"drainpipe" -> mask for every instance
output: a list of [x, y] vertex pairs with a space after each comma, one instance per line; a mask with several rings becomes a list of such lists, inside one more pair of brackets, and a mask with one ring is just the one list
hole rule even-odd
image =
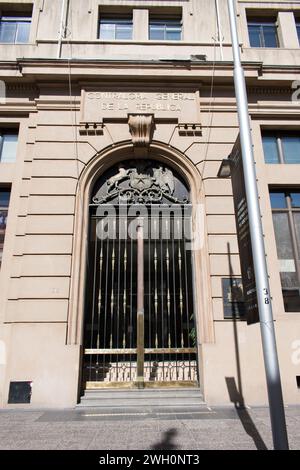
[[224, 60], [223, 49], [223, 38], [221, 21], [220, 16], [219, 0], [215, 0], [215, 6], [217, 19], [218, 37], [220, 52], [220, 56], [222, 61]]
[[61, 58], [62, 40], [65, 35], [65, 31], [67, 18], [66, 19], [67, 11], [65, 8], [66, 0], [62, 0], [61, 12], [60, 27], [58, 41], [57, 58]]

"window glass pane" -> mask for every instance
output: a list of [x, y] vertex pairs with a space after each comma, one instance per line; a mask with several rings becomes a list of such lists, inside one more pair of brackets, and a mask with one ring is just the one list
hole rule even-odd
[[282, 137], [282, 148], [283, 146], [284, 159], [285, 163], [296, 164], [296, 163], [300, 163], [300, 136], [286, 136]]
[[[293, 215], [294, 220], [294, 224], [295, 228], [297, 241], [298, 252], [300, 255], [300, 212], [294, 212]], [[299, 257], [300, 259], [300, 256]]]
[[296, 28], [297, 26], [297, 31], [299, 43], [300, 45], [300, 23], [297, 23]]
[[164, 40], [165, 38], [165, 29], [163, 25], [151, 25], [150, 23], [149, 39], [152, 40]]
[[270, 195], [271, 203], [271, 207], [275, 209], [286, 208], [287, 206], [286, 200], [285, 193], [275, 192], [271, 192]]
[[124, 40], [127, 39], [132, 39], [132, 25], [128, 24], [120, 24], [116, 25], [116, 39]]
[[[288, 312], [300, 312], [300, 287], [297, 269], [298, 259], [296, 262], [295, 258], [297, 250], [294, 245], [294, 241], [291, 234], [289, 219], [289, 214], [287, 212], [273, 212], [273, 219], [276, 242], [281, 282], [285, 311]], [[270, 194], [272, 206], [277, 208], [284, 205], [284, 195], [288, 193], [278, 192], [271, 192]], [[295, 229], [298, 249], [300, 251], [300, 212], [293, 211], [293, 225]], [[300, 193], [291, 193], [292, 207], [300, 203]]]
[[[283, 299], [284, 301], [284, 306], [285, 312], [299, 312], [300, 310], [300, 292], [299, 287], [295, 286], [295, 287], [282, 288]], [[281, 274], [281, 281], [283, 284], [283, 274]], [[293, 276], [296, 277], [295, 273]]]
[[276, 136], [263, 136], [263, 146], [264, 150], [265, 162], [268, 163], [272, 164], [279, 163], [279, 154], [278, 149], [277, 140]]
[[260, 26], [256, 25], [253, 25], [249, 24], [248, 26], [249, 34], [250, 46], [253, 47], [262, 47], [261, 41], [260, 38]]
[[292, 242], [287, 213], [273, 213], [273, 218], [276, 241], [279, 264], [280, 273], [284, 303], [285, 307], [285, 311], [300, 311], [300, 295], [298, 278], [296, 270], [296, 265], [293, 252]]
[[7, 210], [4, 210], [0, 208], [0, 231], [2, 231], [6, 229], [7, 217]]
[[16, 134], [4, 134], [2, 137], [2, 146], [1, 157], [0, 159], [2, 163], [10, 163], [15, 162], [16, 158], [17, 145], [18, 139], [18, 135]]
[[181, 33], [182, 29], [181, 24], [179, 20], [165, 19], [150, 20], [149, 29], [149, 39], [158, 40], [172, 40], [176, 41], [181, 40]]
[[16, 42], [19, 43], [26, 43], [29, 41], [30, 27], [30, 22], [19, 22], [17, 26]]
[[10, 22], [1, 21], [0, 24], [0, 42], [5, 43], [13, 43], [15, 42], [16, 30], [17, 26], [16, 23]]
[[290, 193], [291, 200], [291, 204], [293, 208], [300, 208], [300, 192], [296, 192], [294, 193]]
[[[278, 260], [287, 260], [286, 267], [289, 266], [289, 269], [282, 269], [280, 270], [289, 272], [291, 268], [295, 269], [294, 257], [292, 245], [292, 241], [289, 224], [288, 218], [288, 214], [284, 213], [273, 213], [273, 218], [274, 228], [277, 248]], [[285, 264], [286, 263], [282, 263], [282, 268], [284, 268]]]
[[4, 242], [5, 232], [7, 221], [8, 207], [10, 195], [10, 191], [0, 190], [0, 269], [1, 267], [2, 259], [2, 255]]
[[263, 26], [264, 43], [264, 47], [267, 47], [274, 48], [278, 47], [277, 34], [277, 30], [276, 26], [270, 25], [266, 26]]
[[173, 41], [179, 40], [177, 41], [181, 40], [181, 30], [175, 29], [167, 29], [166, 34], [166, 39], [169, 40], [175, 40]]
[[283, 271], [280, 273], [281, 283], [283, 289], [287, 290], [291, 289], [292, 290], [297, 289], [298, 291], [298, 282], [296, 270], [296, 269], [292, 268], [292, 266], [290, 271]]
[[107, 40], [111, 39], [115, 39], [115, 26], [111, 24], [102, 24], [101, 22], [100, 27], [100, 33], [99, 35], [100, 39], [107, 39]]
[[100, 20], [99, 35], [100, 39], [112, 40], [117, 39], [121, 40], [132, 39], [132, 20], [129, 18], [103, 18]]
[[1, 230], [0, 233], [0, 268], [1, 270], [2, 258], [3, 249], [4, 241], [4, 234], [1, 234]]
[[10, 192], [8, 191], [0, 191], [0, 208], [4, 209], [2, 208], [8, 207], [9, 203], [10, 196]]
[[11, 43], [24, 43], [28, 42], [29, 38], [30, 29], [31, 21], [31, 15], [27, 14], [19, 15], [7, 15], [7, 14], [1, 18], [0, 23], [0, 42]]

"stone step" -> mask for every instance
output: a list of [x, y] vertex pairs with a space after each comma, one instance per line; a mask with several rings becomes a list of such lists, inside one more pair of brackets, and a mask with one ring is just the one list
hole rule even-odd
[[120, 399], [124, 398], [129, 400], [146, 398], [149, 399], [154, 398], [156, 399], [161, 398], [165, 399], [182, 398], [197, 398], [195, 399], [201, 398], [202, 400], [202, 395], [200, 391], [195, 390], [173, 391], [144, 390], [136, 391], [135, 390], [129, 391], [122, 390], [118, 391], [109, 389], [105, 390], [86, 390], [83, 398], [93, 399], [91, 398], [104, 399]]
[[206, 404], [201, 400], [186, 400], [182, 399], [174, 400], [162, 400], [158, 399], [154, 400], [142, 400], [140, 399], [133, 402], [128, 402], [128, 400], [123, 400], [83, 399], [78, 406], [82, 406], [110, 408], [112, 407], [117, 408], [121, 407], [121, 408], [154, 407], [167, 407], [167, 408], [176, 406], [179, 407], [184, 407], [188, 406], [191, 407], [195, 407], [200, 406]]
[[151, 402], [147, 402], [143, 403], [139, 402], [129, 404], [125, 401], [122, 402], [120, 401], [116, 403], [114, 402], [108, 401], [104, 404], [102, 400], [88, 400], [82, 401], [76, 405], [76, 408], [81, 408], [88, 407], [92, 408], [115, 409], [138, 409], [156, 408], [158, 407], [166, 409], [172, 409], [175, 407], [182, 409], [183, 408], [196, 408], [207, 405], [203, 402], [192, 402], [186, 403], [186, 401], [170, 402], [155, 401]]
[[178, 407], [194, 407], [205, 406], [200, 389], [164, 389], [124, 390], [106, 389], [104, 390], [86, 390], [85, 393], [80, 402], [77, 406], [80, 408], [84, 407], [119, 408], [124, 408], [163, 407], [167, 408]]

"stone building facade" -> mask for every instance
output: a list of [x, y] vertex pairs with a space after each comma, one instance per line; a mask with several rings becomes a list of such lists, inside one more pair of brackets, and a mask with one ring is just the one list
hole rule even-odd
[[[168, 367], [168, 353], [174, 363], [175, 348], [194, 350], [198, 378], [193, 377], [208, 404], [227, 404], [232, 400], [228, 383], [233, 384], [249, 405], [265, 404], [267, 399], [259, 324], [249, 325], [232, 314], [234, 309], [242, 315], [242, 301], [232, 302], [232, 286], [240, 286], [240, 268], [231, 180], [218, 178], [220, 163], [230, 154], [239, 132], [233, 82], [233, 68], [227, 4], [226, 0], [68, 0], [0, 0], [0, 74], [6, 97], [0, 103], [1, 156], [0, 161], [1, 260], [0, 283], [0, 398], [2, 407], [70, 407], [76, 405], [85, 386], [83, 369], [88, 348], [94, 373], [99, 365], [90, 350], [122, 349], [121, 339], [86, 348], [84, 334], [92, 334], [86, 323], [91, 314], [87, 296], [94, 295], [95, 279], [112, 273], [111, 261], [115, 253], [92, 260], [89, 247], [91, 220], [90, 206], [98, 183], [106, 173], [112, 178], [125, 171], [129, 186], [139, 192], [147, 187], [150, 173], [155, 190], [170, 196], [173, 201], [180, 181], [189, 193], [192, 224], [201, 233], [199, 246], [194, 247], [190, 260], [193, 273], [189, 284], [193, 298], [194, 340], [189, 344], [191, 331], [185, 332], [188, 344], [152, 343], [147, 348], [167, 350], [165, 359], [161, 355], [157, 368]], [[300, 284], [300, 225], [297, 211], [300, 205], [300, 107], [297, 93], [300, 77], [300, 2], [238, 0], [237, 8], [242, 57], [246, 77], [262, 218], [285, 403], [300, 404], [300, 310], [298, 299]], [[169, 303], [175, 311], [175, 323], [180, 321], [180, 296], [173, 282], [173, 294], [179, 300]], [[132, 290], [121, 298], [125, 307], [121, 319], [125, 320]], [[125, 293], [124, 280], [131, 274], [122, 267], [118, 272]], [[135, 362], [134, 345], [131, 350], [134, 359], [120, 360], [120, 368]], [[112, 280], [105, 301], [112, 304]], [[143, 162], [148, 162], [152, 170], [142, 169]], [[149, 254], [155, 268], [155, 250]], [[114, 292], [117, 297], [121, 289], [119, 283]], [[161, 269], [170, 269], [168, 259]], [[177, 254], [176, 263], [181, 266], [181, 257]], [[138, 268], [131, 264], [130, 269], [136, 273]], [[109, 379], [98, 380], [109, 386]], [[112, 305], [109, 315], [116, 315]], [[123, 347], [130, 349], [124, 338]], [[178, 357], [183, 364], [186, 356]]]

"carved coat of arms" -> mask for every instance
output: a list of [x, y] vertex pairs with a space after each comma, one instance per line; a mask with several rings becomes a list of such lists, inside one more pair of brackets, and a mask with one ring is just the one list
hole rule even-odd
[[186, 200], [181, 201], [174, 197], [175, 187], [175, 181], [174, 176], [171, 170], [162, 166], [154, 167], [146, 162], [142, 163], [140, 162], [136, 167], [126, 168], [121, 163], [118, 167], [118, 172], [107, 180], [106, 185], [107, 189], [104, 195], [102, 187], [93, 199], [94, 203], [106, 203], [115, 198], [118, 198], [124, 202], [131, 203], [139, 202], [140, 203], [159, 203], [165, 198], [171, 202], [182, 203], [186, 203]]
[[132, 188], [141, 192], [145, 190], [150, 188], [153, 184], [153, 179], [150, 175], [146, 174], [138, 173], [135, 169], [130, 175], [130, 185]]

